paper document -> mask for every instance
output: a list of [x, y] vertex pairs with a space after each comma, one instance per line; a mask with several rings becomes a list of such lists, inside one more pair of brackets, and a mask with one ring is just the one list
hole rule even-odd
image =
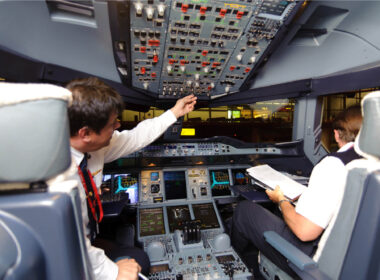
[[275, 189], [276, 186], [279, 186], [282, 191], [287, 198], [293, 200], [300, 196], [307, 187], [297, 182], [272, 168], [268, 165], [260, 165], [253, 167], [247, 169], [248, 174], [256, 181], [257, 181], [258, 185], [264, 187], [264, 188]]

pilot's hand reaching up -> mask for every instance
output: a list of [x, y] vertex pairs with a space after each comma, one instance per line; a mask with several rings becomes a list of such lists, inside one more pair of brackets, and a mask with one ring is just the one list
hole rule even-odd
[[126, 258], [116, 262], [117, 265], [119, 270], [118, 271], [117, 280], [137, 280], [138, 278], [138, 274], [141, 270], [141, 268], [139, 264], [133, 259], [130, 259]]
[[171, 110], [176, 117], [177, 118], [181, 117], [190, 112], [194, 110], [194, 106], [196, 103], [197, 97], [193, 95], [189, 95], [179, 99], [178, 99], [174, 107], [171, 108]]

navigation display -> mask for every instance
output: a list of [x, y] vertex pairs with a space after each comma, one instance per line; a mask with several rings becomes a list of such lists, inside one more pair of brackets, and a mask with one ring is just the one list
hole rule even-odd
[[201, 229], [207, 229], [220, 228], [219, 224], [216, 213], [215, 214], [214, 208], [212, 203], [208, 203], [204, 204], [193, 204], [192, 206], [194, 214], [195, 219], [201, 221]]
[[123, 193], [128, 193], [130, 202], [131, 204], [135, 204], [138, 203], [138, 174], [132, 173], [126, 173], [124, 174], [114, 174], [113, 177], [114, 190], [114, 194]]
[[232, 175], [233, 185], [251, 185], [251, 180], [247, 174], [246, 173], [246, 169], [242, 168], [243, 169], [231, 169]]
[[163, 215], [163, 208], [161, 207], [159, 208], [150, 208], [140, 209], [139, 221], [140, 223], [140, 236], [143, 237], [143, 236], [158, 235], [165, 234], [165, 229]]
[[188, 205], [182, 205], [178, 206], [167, 206], [167, 211], [170, 234], [171, 233], [178, 229], [182, 229], [182, 223], [185, 221], [189, 221], [191, 220], [190, 213]]
[[179, 199], [185, 199], [187, 198], [186, 191], [186, 182], [185, 171], [164, 171], [164, 182], [165, 188], [166, 200]]
[[224, 169], [220, 170], [209, 170], [210, 180], [210, 185], [212, 193], [212, 196], [226, 196], [231, 195], [230, 187], [229, 189], [230, 183], [229, 174], [227, 169]]

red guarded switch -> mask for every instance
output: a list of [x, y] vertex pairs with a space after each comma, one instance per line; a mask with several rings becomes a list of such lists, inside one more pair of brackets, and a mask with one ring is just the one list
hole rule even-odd
[[246, 69], [245, 67], [245, 71], [246, 73], [250, 72], [251, 68], [247, 67]]
[[234, 71], [236, 67], [234, 66], [230, 66], [230, 69], [229, 67], [230, 71]]
[[227, 12], [227, 10], [225, 9], [221, 9], [219, 15], [222, 17], [224, 17]]
[[242, 11], [238, 11], [236, 15], [236, 16], [237, 19], [241, 19], [244, 14], [244, 12]]
[[146, 47], [145, 46], [141, 46], [140, 48], [140, 52], [143, 53], [147, 52], [146, 51]]
[[182, 4], [181, 9], [182, 12], [185, 13], [187, 12], [189, 5], [187, 4]]
[[153, 58], [153, 63], [157, 63], [158, 61], [158, 55], [154, 55]]
[[202, 63], [202, 67], [205, 67], [210, 64], [210, 62], [204, 61]]
[[207, 10], [207, 7], [202, 6], [201, 8], [200, 6], [200, 13], [201, 15], [205, 15]]
[[206, 56], [208, 54], [208, 50], [203, 50], [202, 53], [203, 56]]
[[146, 68], [145, 67], [141, 67], [140, 69], [140, 73], [143, 75], [147, 74], [146, 73]]
[[152, 72], [151, 75], [152, 78], [156, 78], [156, 73], [154, 72]]

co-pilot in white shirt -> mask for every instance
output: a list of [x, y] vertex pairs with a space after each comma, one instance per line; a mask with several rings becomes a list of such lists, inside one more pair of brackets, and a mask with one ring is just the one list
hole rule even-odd
[[[176, 121], [176, 116], [169, 110], [160, 116], [155, 118], [146, 120], [140, 123], [133, 130], [126, 130], [121, 132], [115, 131], [109, 145], [95, 152], [88, 153], [92, 156], [88, 160], [88, 168], [92, 175], [96, 186], [100, 188], [102, 181], [104, 163], [110, 162], [139, 150], [157, 139], [160, 135], [166, 131], [168, 127]], [[118, 266], [106, 256], [103, 250], [92, 246], [89, 239], [85, 237], [87, 249], [94, 273], [96, 279], [109, 280], [113, 280], [117, 278], [118, 272]], [[91, 232], [88, 226], [89, 220], [87, 209], [86, 198], [85, 192], [78, 174], [76, 173], [74, 177], [78, 181], [79, 191], [81, 199], [82, 215], [84, 226], [84, 231], [87, 236]], [[84, 154], [71, 147], [72, 157], [78, 167], [83, 158]]]

